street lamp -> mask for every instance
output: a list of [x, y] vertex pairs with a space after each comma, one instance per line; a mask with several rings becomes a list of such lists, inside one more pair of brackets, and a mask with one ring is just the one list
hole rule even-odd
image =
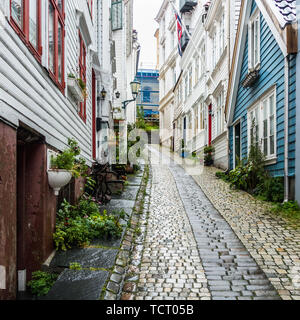
[[133, 97], [133, 99], [124, 101], [122, 102], [123, 106], [123, 109], [125, 109], [127, 105], [131, 102], [135, 101], [139, 93], [140, 85], [142, 84], [136, 80], [135, 80], [130, 83], [132, 95]]
[[104, 86], [101, 92], [101, 100], [105, 100], [107, 92], [106, 91], [104, 88]]

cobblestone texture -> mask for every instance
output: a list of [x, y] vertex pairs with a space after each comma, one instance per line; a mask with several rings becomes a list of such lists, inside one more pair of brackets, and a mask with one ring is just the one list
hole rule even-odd
[[[202, 190], [214, 206], [228, 223], [238, 237], [279, 294], [282, 299], [287, 300], [300, 300], [300, 225], [296, 223], [292, 223], [270, 212], [271, 207], [268, 203], [257, 200], [247, 193], [242, 191], [232, 190], [226, 182], [216, 178], [215, 173], [220, 170], [213, 167], [209, 168], [203, 167], [191, 170], [193, 177]], [[173, 154], [170, 156], [187, 169], [187, 165], [182, 165], [180, 158]], [[253, 280], [251, 275], [245, 277], [250, 280], [252, 285], [258, 284], [257, 280]], [[164, 154], [170, 155], [169, 151], [163, 150]]]
[[244, 245], [278, 291], [282, 299], [289, 300], [300, 300], [300, 229], [299, 225], [293, 225], [285, 220], [270, 213], [270, 206], [262, 202], [255, 199], [250, 195], [245, 192], [230, 190], [229, 185], [215, 177], [215, 172], [219, 170], [213, 168], [205, 168], [202, 174], [194, 177], [196, 181], [216, 208], [228, 222]]
[[177, 165], [171, 163], [170, 168], [175, 180], [186, 211], [193, 227], [194, 234], [197, 242], [201, 259], [208, 281], [208, 286], [213, 300], [260, 299], [279, 299], [279, 295], [270, 282], [233, 231], [231, 227], [210, 202], [191, 176], [187, 174], [184, 169]]
[[201, 299], [205, 300], [210, 299], [211, 296], [207, 287], [207, 281], [197, 248], [197, 244], [193, 235], [192, 229], [176, 187], [173, 177], [167, 166], [160, 166], [152, 165], [152, 186], [147, 231], [145, 239], [142, 259], [139, 270], [139, 279], [135, 296], [135, 300], [184, 300]]

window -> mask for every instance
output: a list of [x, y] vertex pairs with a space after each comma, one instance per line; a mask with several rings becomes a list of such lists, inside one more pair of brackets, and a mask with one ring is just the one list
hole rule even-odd
[[194, 108], [194, 136], [198, 133], [199, 127], [199, 115], [198, 117], [199, 109], [197, 104]]
[[217, 43], [216, 34], [215, 32], [212, 38], [212, 68], [214, 69], [216, 65], [217, 61]]
[[250, 71], [250, 69], [254, 69], [258, 67], [260, 63], [260, 12], [257, 10], [252, 16], [249, 23], [248, 30], [248, 53], [249, 59], [248, 63], [249, 65], [248, 67]]
[[200, 73], [201, 71], [201, 77], [205, 74], [206, 70], [205, 61], [206, 52], [205, 54], [205, 47], [204, 43], [201, 47], [200, 54], [201, 52], [201, 68]]
[[123, 13], [122, 6], [123, 5], [122, 1], [114, 0], [112, 0], [111, 11], [111, 17], [112, 31], [118, 30], [122, 29], [122, 18]]
[[190, 95], [192, 93], [193, 83], [193, 69], [191, 64], [188, 69], [189, 69], [188, 74], [189, 79], [188, 80], [189, 84], [188, 82], [188, 94]]
[[216, 136], [217, 136], [223, 132], [224, 124], [224, 119], [223, 115], [224, 109], [224, 93], [223, 91], [217, 96], [216, 103], [216, 118], [215, 122], [216, 130]]
[[151, 88], [149, 87], [145, 87], [143, 90], [143, 103], [150, 103], [151, 101]]
[[63, 90], [65, 86], [64, 81], [64, 33], [65, 28], [64, 23], [64, 0], [49, 0], [49, 12], [48, 10], [49, 18], [49, 25], [48, 32], [49, 48], [48, 46], [49, 54], [49, 69], [50, 75], [54, 81], [58, 84], [61, 90]]
[[[79, 74], [80, 78], [85, 85], [86, 85], [86, 49], [84, 41], [81, 35], [80, 30], [79, 33]], [[81, 118], [85, 121], [86, 121], [86, 98], [85, 96], [84, 102], [80, 103], [80, 107], [79, 114]]]
[[199, 118], [200, 116], [199, 122], [200, 130], [206, 129], [205, 128], [205, 113], [204, 104], [202, 101], [200, 104]]
[[198, 60], [200, 60], [198, 56], [196, 56], [194, 60], [195, 60], [195, 84], [197, 84], [199, 79], [199, 68], [200, 70], [199, 63], [200, 61]]
[[178, 94], [179, 103], [183, 102], [182, 101], [182, 83], [180, 80], [180, 83], [178, 87], [179, 95]]
[[35, 56], [40, 62], [42, 53], [41, 36], [41, 27], [42, 23], [41, 18], [41, 0], [26, 0], [28, 1], [20, 0], [10, 0], [11, 12], [11, 23], [13, 27], [20, 37], [26, 44]]
[[272, 158], [276, 156], [276, 98], [275, 89], [272, 92], [262, 99], [249, 111], [248, 116], [248, 128], [249, 148], [251, 144], [256, 144], [261, 146], [263, 152], [267, 159]]
[[223, 12], [220, 24], [219, 41], [219, 56], [221, 57], [222, 54], [224, 50], [225, 44], [225, 17]]
[[188, 95], [188, 74], [186, 74], [185, 79], [184, 83], [185, 82], [184, 86], [185, 85], [184, 91], [185, 95], [185, 101], [187, 99]]

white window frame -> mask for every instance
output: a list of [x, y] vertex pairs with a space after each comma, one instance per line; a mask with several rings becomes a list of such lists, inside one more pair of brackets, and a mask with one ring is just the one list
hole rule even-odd
[[[256, 102], [248, 111], [248, 116], [247, 114], [248, 122], [248, 152], [249, 154], [251, 143], [251, 135], [252, 119], [251, 114], [256, 111], [257, 115], [258, 127], [258, 131], [257, 136], [259, 145], [266, 158], [266, 161], [271, 160], [275, 160], [277, 157], [277, 102], [276, 87], [267, 92], [258, 102]], [[273, 112], [271, 115], [270, 108], [270, 102], [273, 97]], [[273, 137], [273, 141], [272, 146], [274, 149], [274, 153], [271, 153], [271, 137]], [[265, 137], [265, 124], [265, 120], [267, 125], [267, 134]], [[271, 132], [271, 121], [273, 121], [273, 132]], [[265, 143], [267, 144], [266, 149], [265, 148]], [[267, 110], [264, 112], [266, 106]]]
[[[250, 20], [248, 26], [248, 70], [258, 69], [260, 66], [260, 58], [261, 60], [260, 53], [260, 12], [257, 8], [250, 18]], [[256, 60], [255, 53], [257, 50], [257, 58]]]
[[193, 67], [192, 63], [191, 63], [188, 68], [188, 95], [191, 95], [193, 86]]
[[218, 94], [216, 97], [216, 108], [215, 127], [215, 133], [216, 137], [223, 133], [224, 129], [224, 90], [222, 89]]

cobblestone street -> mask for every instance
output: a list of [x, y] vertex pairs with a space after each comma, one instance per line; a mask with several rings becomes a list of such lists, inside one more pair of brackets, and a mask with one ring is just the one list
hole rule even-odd
[[[265, 217], [269, 224], [269, 228], [263, 232], [257, 231], [262, 222], [254, 220], [250, 221], [241, 228], [238, 217], [231, 219], [224, 215], [224, 210], [229, 212], [228, 200], [234, 202], [228, 195], [219, 193], [219, 189], [227, 189], [205, 171], [200, 175], [193, 177], [167, 155], [163, 155], [152, 147], [151, 152], [151, 172], [150, 179], [151, 186], [150, 203], [147, 219], [141, 223], [146, 226], [141, 263], [137, 272], [137, 289], [132, 298], [138, 300], [180, 300], [184, 299], [193, 300], [263, 300], [296, 299], [300, 296], [297, 288], [291, 286], [291, 280], [287, 278], [286, 274], [299, 260], [299, 250], [295, 249], [293, 253], [289, 251], [290, 267], [286, 255], [282, 254], [287, 246], [281, 243], [281, 250], [276, 250], [272, 248], [279, 245], [272, 237], [272, 233], [280, 232], [283, 224], [276, 224], [277, 220], [272, 221], [269, 215]], [[243, 199], [243, 210], [238, 211], [240, 216], [244, 215], [249, 220], [248, 208], [252, 201]], [[292, 237], [295, 245], [299, 244], [299, 233], [293, 229], [293, 234], [286, 235], [292, 230], [284, 230], [283, 235]], [[280, 256], [287, 264], [283, 267], [279, 262]], [[274, 267], [271, 261], [272, 256], [279, 265]], [[249, 226], [252, 231], [245, 232], [245, 226]], [[258, 215], [262, 212], [261, 207], [257, 206]], [[244, 233], [253, 237], [240, 236]], [[270, 241], [275, 242], [272, 247]], [[290, 287], [283, 287], [284, 283]], [[279, 234], [278, 239], [283, 239]], [[270, 240], [265, 240], [270, 235]], [[254, 206], [252, 202], [252, 211]], [[214, 193], [215, 197], [210, 194]]]

